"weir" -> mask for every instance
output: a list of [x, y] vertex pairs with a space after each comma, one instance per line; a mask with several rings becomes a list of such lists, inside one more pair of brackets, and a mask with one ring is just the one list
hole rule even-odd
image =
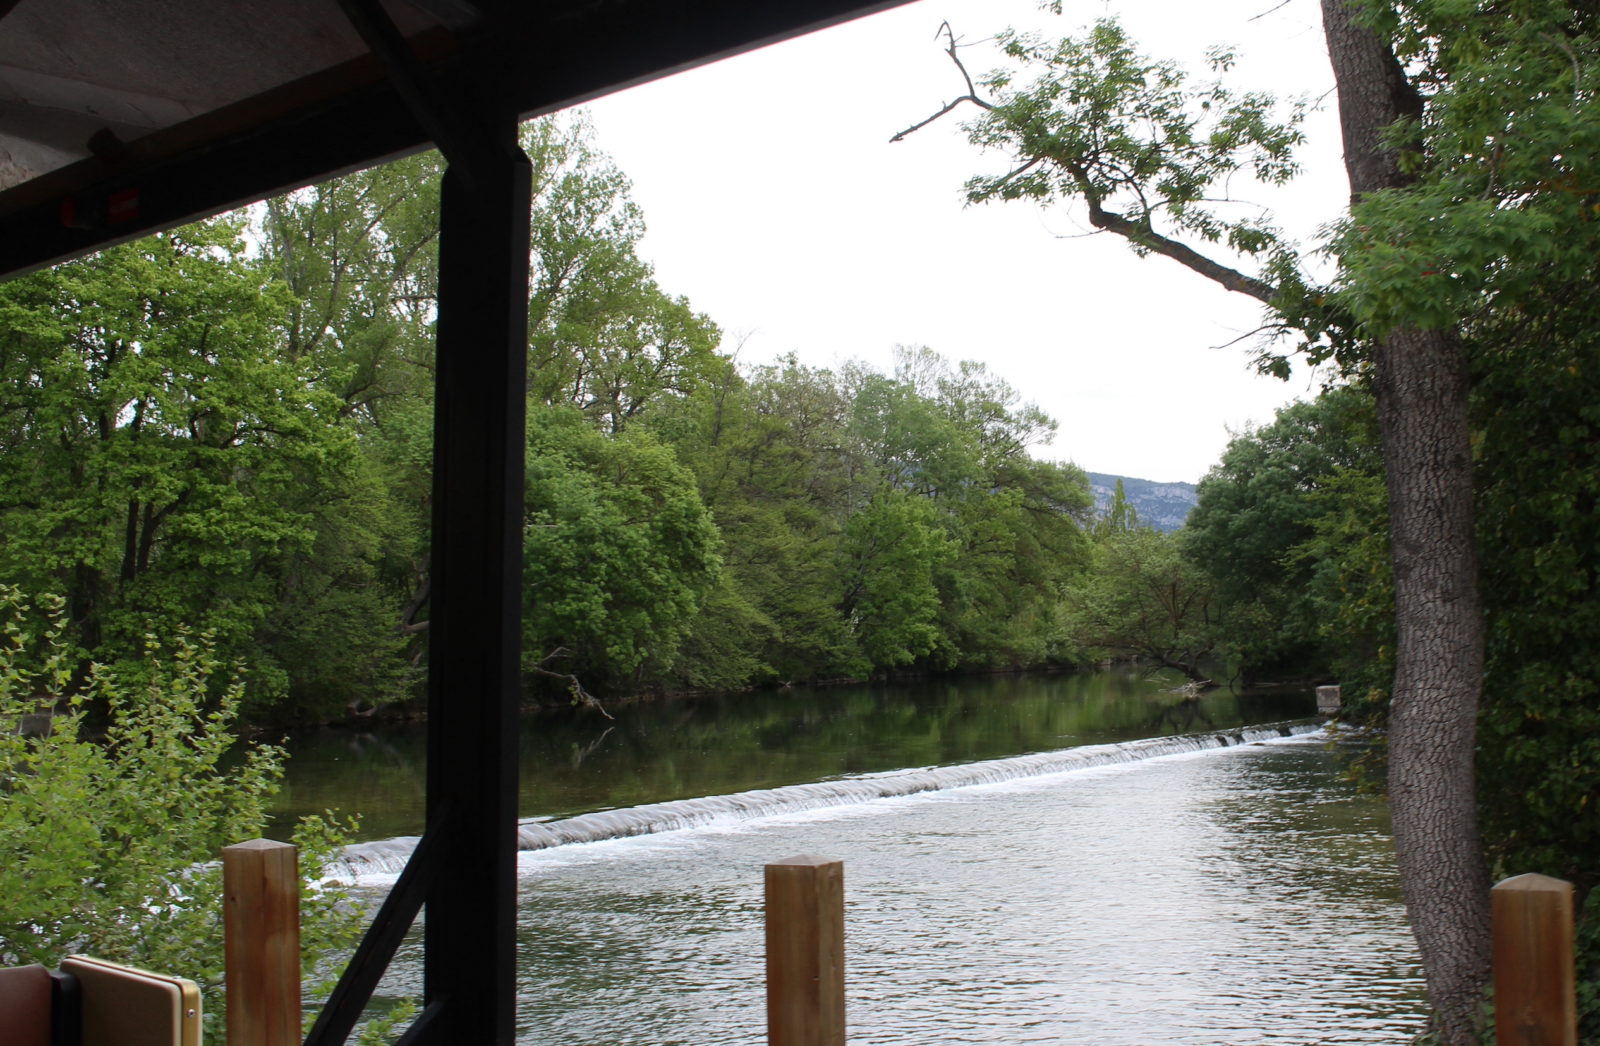
[[[557, 820], [526, 818], [517, 823], [517, 849], [526, 851], [746, 821], [759, 818], [866, 803], [878, 800], [1120, 764], [1315, 733], [1324, 729], [1319, 722], [1306, 720], [1151, 738], [1111, 744], [1088, 745], [970, 763], [882, 772], [783, 787], [641, 805], [625, 809], [602, 810]], [[405, 836], [347, 846], [340, 872], [353, 876], [395, 874], [403, 868], [417, 844], [418, 837]]]

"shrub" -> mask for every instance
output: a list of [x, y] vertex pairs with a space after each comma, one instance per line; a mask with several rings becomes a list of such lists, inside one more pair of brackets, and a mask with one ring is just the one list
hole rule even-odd
[[[0, 964], [55, 964], [75, 951], [196, 980], [203, 990], [207, 1041], [221, 1042], [224, 1010], [221, 847], [262, 835], [270, 799], [281, 780], [283, 751], [271, 745], [250, 745], [239, 758], [227, 758], [244, 688], [236, 670], [224, 676], [209, 637], [179, 633], [167, 643], [148, 636], [143, 663], [74, 673], [75, 656], [63, 643], [62, 599], [47, 596], [29, 603], [17, 589], [0, 585], [0, 942]], [[360, 912], [338, 885], [320, 882], [348, 828], [328, 818], [303, 821], [293, 840], [300, 848], [303, 961], [308, 975], [327, 968], [329, 958], [347, 955], [359, 927]]]

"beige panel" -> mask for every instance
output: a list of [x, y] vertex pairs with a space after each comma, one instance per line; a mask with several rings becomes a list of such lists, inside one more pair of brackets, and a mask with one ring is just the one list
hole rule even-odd
[[200, 1046], [201, 1008], [198, 986], [191, 980], [158, 974], [83, 956], [72, 956], [63, 961], [60, 968], [78, 978], [82, 1002], [83, 1046]]

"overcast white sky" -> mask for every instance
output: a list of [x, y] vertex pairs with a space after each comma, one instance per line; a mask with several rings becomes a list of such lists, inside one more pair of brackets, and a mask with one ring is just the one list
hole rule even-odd
[[[887, 139], [961, 92], [957, 75], [934, 36], [945, 19], [968, 41], [981, 41], [1003, 26], [1036, 27], [1057, 38], [1104, 14], [1118, 14], [1146, 52], [1199, 66], [1207, 45], [1229, 43], [1242, 53], [1230, 83], [1319, 98], [1332, 87], [1314, 0], [1212, 0], [1066, 1], [1063, 18], [1040, 11], [1033, 0], [919, 0], [903, 7], [602, 99], [589, 106], [600, 144], [629, 176], [649, 229], [641, 248], [668, 292], [685, 295], [726, 330], [725, 349], [744, 341], [741, 360], [764, 362], [793, 349], [805, 363], [828, 367], [856, 357], [888, 370], [895, 344], [926, 345], [952, 360], [981, 359], [1061, 423], [1054, 444], [1034, 452], [1088, 469], [1163, 481], [1196, 480], [1217, 460], [1232, 431], [1270, 420], [1275, 408], [1312, 391], [1304, 370], [1287, 384], [1250, 373], [1248, 345], [1216, 348], [1258, 325], [1261, 308], [1162, 258], [1137, 259], [1113, 236], [1089, 234], [1081, 213], [1017, 203], [965, 207], [960, 187], [969, 174], [1004, 168], [1004, 156], [977, 153], [949, 117], [897, 145]], [[1248, 193], [1278, 211], [1280, 223], [1306, 238], [1338, 214], [1348, 192], [1339, 156], [1337, 123], [1331, 94], [1310, 124], [1304, 174], [1292, 188]], [[976, 46], [966, 53], [975, 76], [998, 62]]]

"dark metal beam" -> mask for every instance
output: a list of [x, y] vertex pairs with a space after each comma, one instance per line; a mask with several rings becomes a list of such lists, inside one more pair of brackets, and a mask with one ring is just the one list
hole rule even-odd
[[463, 131], [482, 135], [479, 151], [498, 153], [495, 162], [474, 167], [470, 182], [453, 166], [442, 177], [436, 367], [428, 695], [427, 801], [430, 810], [449, 809], [443, 861], [426, 900], [424, 968], [425, 1002], [432, 1013], [417, 1042], [510, 1046], [514, 1039], [515, 887], [521, 632], [522, 553], [531, 165], [516, 145], [516, 114], [509, 109], [496, 116], [479, 109], [477, 125]]
[[374, 990], [422, 906], [441, 867], [448, 810], [436, 815], [382, 904], [305, 1040], [305, 1046], [343, 1046], [358, 1022]]
[[406, 40], [378, 0], [339, 0], [346, 17], [370, 50], [384, 65], [395, 91], [444, 156], [450, 167], [471, 177], [474, 167], [494, 163], [495, 159], [485, 147], [480, 137], [467, 131], [473, 114], [456, 112], [440, 92], [428, 90], [428, 78]]
[[[428, 146], [430, 137], [371, 56], [140, 139], [114, 160], [89, 159], [0, 193], [0, 279], [241, 205]], [[418, 53], [424, 90], [457, 95], [467, 88], [523, 116], [548, 113], [613, 91], [901, 3], [909, 0], [791, 0], [781, 5], [735, 0], [585, 0], [581, 3], [482, 4], [482, 18], [459, 37], [410, 42]]]

